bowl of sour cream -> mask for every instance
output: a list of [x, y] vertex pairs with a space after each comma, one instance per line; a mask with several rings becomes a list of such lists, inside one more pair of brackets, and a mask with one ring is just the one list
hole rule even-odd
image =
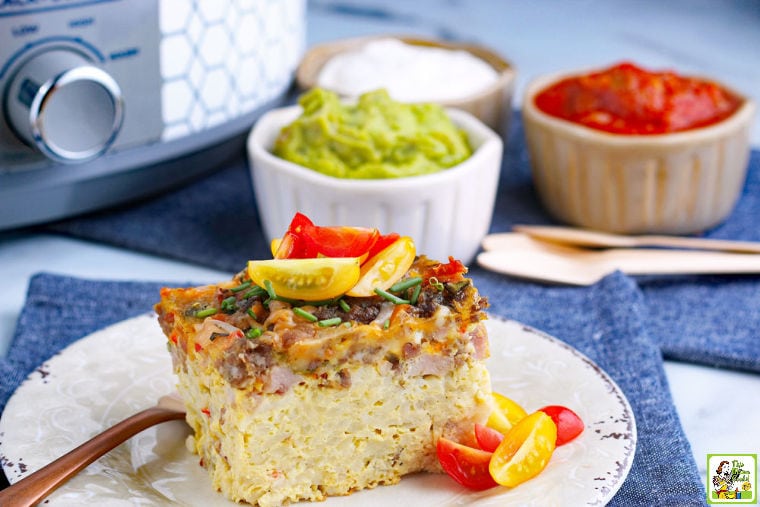
[[443, 106], [467, 111], [493, 129], [503, 134], [508, 131], [515, 77], [514, 67], [498, 54], [488, 48], [473, 44], [404, 37], [379, 36], [338, 40], [314, 46], [306, 53], [296, 72], [297, 83], [304, 90], [316, 87], [328, 89], [345, 98], [355, 98], [364, 93], [378, 89], [386, 89], [393, 99], [403, 102], [433, 102]]

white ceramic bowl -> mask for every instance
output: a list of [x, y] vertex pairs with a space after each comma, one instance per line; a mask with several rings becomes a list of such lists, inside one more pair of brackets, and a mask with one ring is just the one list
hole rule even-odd
[[[675, 133], [656, 135], [624, 135], [607, 133], [551, 116], [539, 110], [534, 103], [535, 96], [555, 82], [573, 75], [586, 74], [586, 71], [560, 74], [536, 79], [527, 87], [522, 108], [526, 139], [531, 159], [533, 179], [541, 200], [550, 213], [564, 222], [588, 228], [624, 233], [662, 233], [677, 234], [696, 233], [717, 225], [729, 215], [740, 195], [745, 181], [749, 154], [749, 131], [755, 109], [754, 103], [745, 98], [739, 109], [727, 119], [710, 126]], [[724, 87], [739, 97], [743, 95]]]
[[328, 176], [272, 155], [271, 149], [282, 128], [296, 119], [301, 113], [300, 105], [272, 110], [258, 120], [250, 134], [247, 143], [253, 186], [264, 231], [269, 240], [279, 237], [285, 232], [295, 212], [301, 211], [319, 225], [348, 225], [378, 228], [383, 233], [395, 232], [414, 238], [418, 253], [440, 260], [453, 256], [467, 263], [471, 262], [490, 226], [496, 194], [502, 155], [502, 141], [498, 135], [469, 113], [452, 109], [446, 110], [453, 122], [466, 132], [474, 151], [472, 156], [457, 166], [427, 175], [402, 178], [369, 180], [343, 179]]

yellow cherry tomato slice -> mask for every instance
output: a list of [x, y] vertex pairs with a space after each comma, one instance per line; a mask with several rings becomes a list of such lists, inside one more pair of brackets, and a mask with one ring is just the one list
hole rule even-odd
[[275, 238], [271, 241], [270, 245], [270, 249], [272, 254], [274, 258], [277, 258], [277, 252], [282, 242], [282, 238]]
[[527, 416], [527, 412], [517, 403], [509, 398], [496, 392], [492, 392], [495, 407], [493, 411], [489, 416], [486, 426], [505, 434], [516, 424], [522, 419]]
[[312, 259], [279, 259], [256, 261], [248, 261], [248, 273], [252, 281], [257, 285], [265, 287], [267, 279], [271, 283], [275, 293], [279, 296], [287, 298], [314, 301], [328, 299], [342, 295], [356, 284], [359, 279], [360, 271], [359, 258], [316, 258]]
[[408, 271], [416, 256], [416, 250], [413, 240], [407, 236], [402, 236], [368, 260], [362, 265], [360, 278], [354, 287], [347, 292], [348, 296], [363, 297], [374, 296], [376, 288], [387, 289], [397, 281]]
[[538, 411], [521, 420], [510, 430], [494, 452], [489, 463], [489, 471], [493, 479], [503, 486], [514, 487], [534, 477], [544, 469], [549, 461], [555, 448], [557, 429], [553, 420], [545, 413]]

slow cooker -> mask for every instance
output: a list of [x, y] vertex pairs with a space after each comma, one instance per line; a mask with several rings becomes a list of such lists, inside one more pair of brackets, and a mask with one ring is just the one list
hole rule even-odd
[[61, 218], [155, 193], [205, 172], [242, 148], [244, 135], [262, 112], [283, 102], [305, 43], [305, 0], [0, 0], [0, 230]]

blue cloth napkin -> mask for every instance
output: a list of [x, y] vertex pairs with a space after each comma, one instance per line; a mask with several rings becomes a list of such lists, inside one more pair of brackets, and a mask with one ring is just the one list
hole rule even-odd
[[[630, 279], [620, 274], [611, 275], [592, 287], [567, 289], [543, 286], [505, 279], [490, 272], [480, 271], [472, 274], [476, 284], [491, 302], [491, 313], [514, 319], [547, 332], [572, 345], [592, 359], [609, 374], [620, 387], [632, 406], [638, 430], [638, 443], [631, 472], [610, 505], [652, 505], [653, 483], [657, 491], [656, 501], [664, 505], [700, 505], [704, 503], [705, 492], [671, 398], [657, 343], [650, 337], [644, 324], [646, 309], [641, 293]], [[13, 391], [24, 378], [45, 360], [79, 338], [110, 324], [149, 311], [158, 298], [160, 283], [96, 281], [40, 273], [31, 280], [25, 305], [7, 358], [0, 360], [0, 412]]]

